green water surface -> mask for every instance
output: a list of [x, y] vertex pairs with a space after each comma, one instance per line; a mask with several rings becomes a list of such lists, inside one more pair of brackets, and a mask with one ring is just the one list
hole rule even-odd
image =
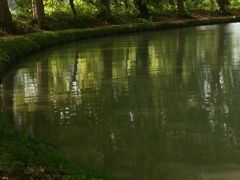
[[48, 142], [56, 145], [69, 155], [80, 167], [110, 172], [116, 179], [147, 179], [176, 180], [201, 179], [205, 180], [240, 179], [240, 23], [173, 29], [149, 32], [130, 35], [121, 35], [77, 42], [45, 50], [28, 57], [26, 61], [6, 76], [1, 86], [1, 99], [2, 109], [12, 117], [17, 127], [25, 132], [39, 136]]

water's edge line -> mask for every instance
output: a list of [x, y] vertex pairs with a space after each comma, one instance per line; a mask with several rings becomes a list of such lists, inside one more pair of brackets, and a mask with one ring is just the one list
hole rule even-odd
[[[143, 24], [121, 25], [115, 25], [95, 28], [79, 29], [75, 29], [62, 31], [50, 32], [46, 32], [30, 34], [15, 38], [6, 40], [0, 40], [0, 80], [2, 80], [4, 74], [13, 67], [18, 62], [24, 61], [23, 57], [32, 53], [51, 46], [63, 43], [84, 39], [94, 38], [120, 34], [147, 31], [165, 29], [185, 27], [192, 26], [207, 25], [227, 23], [236, 22], [240, 22], [240, 18], [232, 17], [227, 18], [222, 18], [195, 20], [187, 20], [179, 22], [171, 23], [159, 23]], [[17, 129], [10, 123], [9, 119], [4, 117], [3, 119], [4, 123], [9, 124], [9, 132]], [[54, 147], [52, 150], [53, 153], [61, 150]], [[37, 145], [36, 141], [33, 137], [34, 142], [32, 146]], [[0, 109], [0, 115], [5, 112], [1, 112], [1, 106]], [[47, 148], [51, 147], [51, 145], [46, 145]], [[91, 171], [86, 173], [91, 175]], [[21, 132], [16, 136], [21, 135]], [[29, 141], [23, 140], [28, 143]], [[38, 141], [42, 144], [41, 140]], [[73, 176], [69, 176], [70, 178]]]
[[45, 48], [63, 43], [70, 42], [78, 40], [109, 36], [112, 35], [131, 33], [157, 30], [175, 28], [194, 26], [219, 24], [236, 22], [240, 22], [240, 17], [231, 16], [233, 17], [230, 17], [199, 19], [181, 20], [177, 22], [165, 22], [141, 23], [122, 25], [112, 25], [93, 28], [77, 29], [73, 29], [60, 31], [48, 32], [42, 32], [29, 34], [22, 36], [10, 39], [4, 40], [0, 40], [0, 80], [1, 80], [5, 72], [15, 65], [13, 64], [19, 62], [21, 58], [27, 55]]

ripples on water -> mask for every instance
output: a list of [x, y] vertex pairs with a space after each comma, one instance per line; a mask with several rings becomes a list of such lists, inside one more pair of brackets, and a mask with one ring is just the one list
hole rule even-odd
[[49, 142], [57, 145], [72, 157], [82, 167], [108, 171], [112, 173], [117, 179], [240, 179], [240, 138], [240, 125], [239, 121], [240, 103], [240, 23], [231, 24], [185, 28], [110, 37], [73, 43], [53, 48], [31, 56], [28, 60], [6, 76], [3, 82], [1, 90], [2, 106], [3, 110], [13, 117], [18, 127], [28, 133], [36, 134]]

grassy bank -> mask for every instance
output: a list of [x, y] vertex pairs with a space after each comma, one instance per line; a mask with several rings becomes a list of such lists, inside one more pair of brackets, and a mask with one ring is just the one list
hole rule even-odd
[[27, 137], [17, 131], [10, 123], [4, 115], [0, 115], [0, 173], [0, 177], [17, 178], [21, 179], [22, 178], [30, 177], [35, 178], [56, 178], [61, 175], [68, 174], [75, 174], [79, 170], [72, 164], [59, 152], [53, 147], [45, 144], [37, 140], [30, 137]]
[[53, 146], [45, 143], [37, 138], [24, 135], [20, 132], [15, 129], [8, 119], [8, 118], [0, 114], [0, 179], [65, 179], [112, 179], [105, 174], [101, 172], [95, 172], [91, 170], [81, 170], [63, 154], [60, 150]]
[[[82, 171], [78, 168], [69, 160], [55, 147], [33, 137], [26, 136], [16, 130], [13, 124], [4, 116], [0, 113], [0, 177], [26, 179], [26, 177], [30, 177], [34, 179], [57, 179], [64, 176], [67, 179], [72, 179], [72, 177], [79, 179], [110, 179], [103, 173]], [[191, 26], [214, 24], [233, 22], [238, 22], [240, 18], [236, 17], [225, 17], [223, 18], [199, 19], [184, 20], [170, 23], [168, 22], [155, 23], [147, 21], [143, 21], [142, 23], [129, 25], [116, 25], [100, 27], [96, 28], [76, 29], [61, 31], [35, 33], [0, 41], [0, 73], [1, 77], [6, 71], [20, 61], [21, 61], [24, 56], [44, 48], [54, 45], [67, 42], [83, 39], [119, 34], [142, 31]]]

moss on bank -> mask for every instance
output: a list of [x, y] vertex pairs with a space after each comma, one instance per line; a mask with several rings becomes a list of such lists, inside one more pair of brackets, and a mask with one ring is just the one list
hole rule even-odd
[[[25, 177], [29, 177], [43, 179], [57, 179], [60, 177], [65, 177], [65, 179], [71, 179], [75, 177], [74, 179], [95, 179], [93, 177], [100, 179], [110, 179], [105, 174], [97, 173], [90, 173], [82, 172], [55, 147], [52, 146], [34, 138], [26, 136], [17, 131], [7, 118], [0, 114], [0, 177], [5, 176], [14, 178], [25, 179]], [[46, 32], [30, 34], [20, 37], [14, 38], [10, 40], [4, 40], [0, 41], [0, 73], [1, 77], [10, 67], [14, 66], [16, 62], [20, 61], [22, 57], [31, 53], [50, 46], [58, 44], [77, 40], [125, 33], [152, 30], [190, 26], [212, 24], [232, 22], [236, 22], [240, 20], [240, 17], [230, 17], [228, 18], [220, 18], [196, 20], [194, 19], [171, 23], [154, 23], [147, 21], [140, 24], [126, 25], [118, 25], [94, 28], [68, 30], [53, 32]]]

